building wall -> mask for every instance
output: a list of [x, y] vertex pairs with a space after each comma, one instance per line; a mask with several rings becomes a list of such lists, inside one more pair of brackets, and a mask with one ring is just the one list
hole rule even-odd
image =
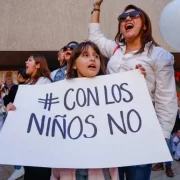
[[[33, 50], [46, 51], [57, 50], [71, 40], [82, 41], [88, 38], [88, 23], [90, 19], [90, 13], [92, 9], [92, 4], [93, 0], [0, 0], [0, 51], [35, 51]], [[101, 11], [101, 21], [103, 33], [109, 38], [114, 39], [114, 37], [117, 32], [117, 18], [127, 4], [134, 4], [140, 7], [148, 13], [152, 21], [153, 29], [153, 34], [157, 42], [166, 49], [172, 52], [176, 51], [172, 49], [163, 41], [159, 31], [159, 18], [163, 8], [172, 0], [104, 0]]]

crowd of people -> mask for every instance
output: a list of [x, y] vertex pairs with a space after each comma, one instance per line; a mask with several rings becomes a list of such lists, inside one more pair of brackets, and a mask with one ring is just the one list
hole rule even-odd
[[[171, 135], [174, 125], [177, 113], [177, 99], [173, 67], [174, 59], [172, 55], [156, 43], [152, 36], [152, 31], [151, 22], [147, 14], [141, 9], [133, 5], [129, 5], [124, 9], [123, 13], [118, 16], [118, 29], [114, 40], [107, 39], [101, 31], [100, 24], [100, 15], [102, 0], [94, 0], [93, 9], [91, 13], [91, 21], [89, 25], [89, 41], [79, 43], [72, 41], [62, 48], [60, 50], [57, 55], [60, 67], [50, 73], [46, 60], [44, 56], [35, 54], [30, 56], [26, 62], [26, 67], [18, 71], [17, 79], [19, 83], [18, 85], [13, 85], [5, 90], [6, 83], [2, 88], [4, 96], [4, 121], [7, 112], [17, 110], [13, 102], [19, 85], [26, 84], [31, 85], [38, 85], [56, 82], [61, 80], [85, 77], [91, 78], [96, 76], [127, 71], [138, 68], [145, 77], [147, 85], [156, 113], [157, 117], [162, 128], [165, 140], [170, 144]], [[24, 175], [24, 180], [99, 180], [138, 180], [150, 180], [151, 169], [156, 170], [150, 163], [146, 165], [141, 165], [115, 168], [99, 169], [72, 169], [31, 167], [14, 166], [15, 170], [9, 179], [10, 180], [14, 180]], [[175, 159], [179, 160], [180, 132], [177, 128], [177, 133], [173, 138]], [[171, 168], [166, 168], [166, 175], [172, 178], [174, 175]], [[109, 61], [106, 64], [106, 62], [102, 55]], [[159, 170], [163, 169], [163, 165], [161, 163], [161, 168], [157, 169]]]

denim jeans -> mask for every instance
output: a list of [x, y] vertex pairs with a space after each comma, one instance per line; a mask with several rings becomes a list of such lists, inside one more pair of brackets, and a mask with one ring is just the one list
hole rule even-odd
[[105, 169], [101, 169], [103, 170], [104, 180], [111, 180], [111, 177], [110, 172], [108, 168], [103, 168]]
[[120, 180], [125, 180], [124, 178], [124, 174], [126, 176], [126, 180], [146, 180], [150, 180], [150, 179], [152, 164], [148, 164], [146, 165], [139, 165], [135, 166], [123, 167], [118, 168], [119, 174], [119, 176]]
[[3, 112], [3, 118], [4, 122], [7, 116], [6, 112]]
[[[86, 169], [77, 169], [76, 172], [76, 180], [88, 180], [88, 170]], [[111, 180], [111, 178], [110, 173], [108, 168], [103, 168], [105, 169], [101, 169], [103, 170], [104, 180]]]
[[77, 169], [76, 172], [76, 180], [88, 180], [88, 169]]

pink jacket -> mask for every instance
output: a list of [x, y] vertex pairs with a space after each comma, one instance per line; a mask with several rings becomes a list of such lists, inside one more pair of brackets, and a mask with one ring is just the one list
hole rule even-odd
[[[51, 180], [76, 180], [76, 179], [75, 172], [76, 174], [76, 169], [66, 169], [58, 168], [54, 168], [52, 169]], [[102, 169], [89, 169], [88, 172], [88, 180], [105, 180], [104, 177]], [[109, 172], [110, 170], [111, 180], [119, 180], [118, 173], [118, 172], [117, 168], [111, 168], [110, 167]]]

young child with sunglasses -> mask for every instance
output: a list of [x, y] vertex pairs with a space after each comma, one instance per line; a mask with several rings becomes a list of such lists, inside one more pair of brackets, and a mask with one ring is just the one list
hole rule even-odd
[[[79, 78], [84, 77], [92, 78], [96, 76], [103, 75], [106, 73], [106, 68], [99, 49], [94, 43], [87, 41], [89, 42], [83, 42], [78, 45], [72, 53], [72, 55], [68, 63], [67, 72], [67, 79]], [[51, 180], [96, 180], [94, 179], [103, 180], [118, 180], [118, 173], [117, 168], [103, 169], [68, 169], [54, 168], [53, 167], [52, 172]], [[139, 65], [135, 68], [139, 68], [142, 74], [146, 75], [145, 69], [140, 65]]]
[[[108, 73], [116, 73], [130, 70], [133, 67], [138, 63], [143, 65], [147, 72], [146, 80], [150, 95], [155, 108], [156, 113], [166, 139], [170, 138], [171, 131], [172, 131], [177, 112], [177, 103], [176, 90], [174, 76], [174, 70], [173, 66], [174, 60], [173, 56], [168, 52], [162, 48], [158, 46], [152, 36], [152, 31], [151, 22], [147, 14], [141, 9], [133, 5], [129, 5], [125, 8], [123, 13], [118, 17], [118, 29], [117, 33], [115, 37], [115, 41], [107, 39], [101, 32], [100, 25], [100, 10], [101, 4], [104, 0], [94, 0], [94, 8], [92, 12], [91, 21], [89, 25], [89, 39], [97, 45], [104, 56], [109, 59], [108, 63], [107, 68]], [[133, 180], [139, 179], [140, 180], [149, 180], [151, 172], [151, 165], [144, 165], [140, 166], [130, 166], [126, 168], [126, 179]], [[167, 167], [166, 174], [172, 177], [173, 173], [171, 167]], [[120, 179], [123, 180], [125, 175], [121, 173]], [[122, 168], [119, 168], [119, 172], [121, 172]]]

